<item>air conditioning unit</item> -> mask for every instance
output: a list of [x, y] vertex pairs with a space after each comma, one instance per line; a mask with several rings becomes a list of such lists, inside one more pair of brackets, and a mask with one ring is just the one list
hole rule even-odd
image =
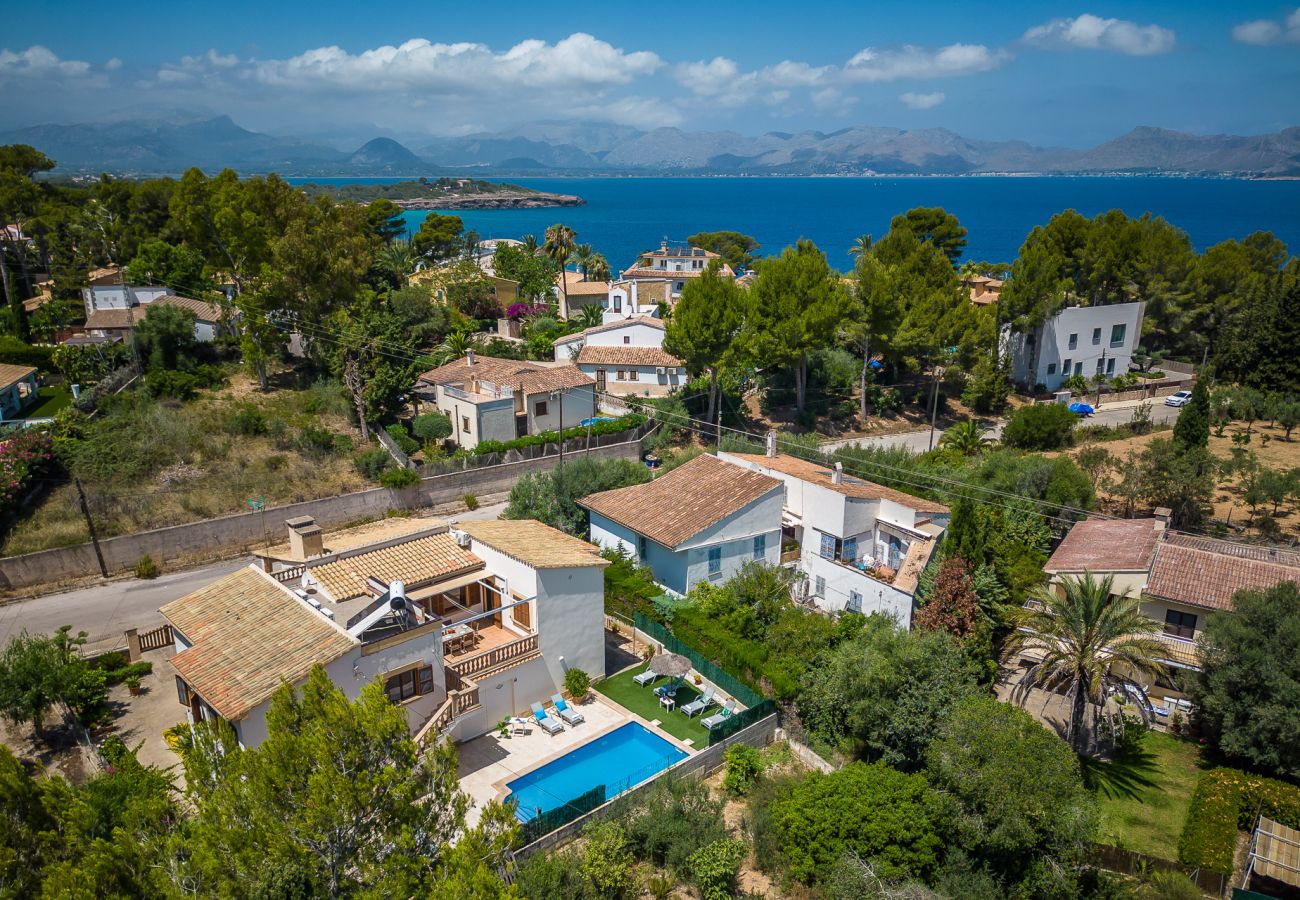
[[667, 373], [666, 367], [657, 367], [656, 372], [657, 375], [662, 376], [666, 375]]
[[471, 545], [471, 539], [466, 531], [457, 529], [453, 529], [451, 533], [453, 538], [460, 547], [465, 548], [469, 548]]

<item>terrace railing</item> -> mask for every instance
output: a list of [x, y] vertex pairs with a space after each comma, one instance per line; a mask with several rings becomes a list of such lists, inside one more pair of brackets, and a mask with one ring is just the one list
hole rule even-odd
[[420, 743], [444, 733], [456, 719], [480, 706], [479, 685], [472, 680], [461, 676], [448, 666], [444, 671], [447, 680], [448, 694], [447, 699], [434, 713], [416, 735], [416, 742]]
[[537, 634], [533, 634], [523, 638], [448, 664], [446, 668], [461, 677], [486, 675], [499, 669], [515, 665], [540, 656]]

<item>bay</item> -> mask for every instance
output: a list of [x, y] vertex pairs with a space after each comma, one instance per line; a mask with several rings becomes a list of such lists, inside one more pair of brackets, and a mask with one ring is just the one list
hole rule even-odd
[[[455, 211], [482, 238], [519, 237], [531, 233], [541, 240], [547, 226], [560, 221], [577, 230], [578, 238], [606, 255], [615, 271], [629, 266], [640, 252], [656, 247], [663, 238], [676, 243], [699, 231], [734, 230], [754, 236], [761, 244], [760, 254], [774, 254], [801, 237], [813, 240], [838, 268], [851, 268], [848, 247], [859, 234], [884, 235], [893, 216], [915, 206], [941, 206], [958, 216], [970, 233], [964, 259], [1011, 262], [1031, 229], [1070, 207], [1089, 217], [1117, 208], [1135, 217], [1150, 211], [1184, 230], [1198, 251], [1228, 238], [1240, 239], [1255, 231], [1271, 231], [1300, 253], [1300, 180], [1252, 181], [1239, 178], [1096, 177], [757, 177], [739, 178], [609, 177], [501, 179], [542, 191], [580, 195], [588, 204], [573, 208]], [[403, 180], [395, 178], [317, 178], [291, 182], [384, 183]], [[429, 213], [411, 210], [403, 215], [412, 233]]]

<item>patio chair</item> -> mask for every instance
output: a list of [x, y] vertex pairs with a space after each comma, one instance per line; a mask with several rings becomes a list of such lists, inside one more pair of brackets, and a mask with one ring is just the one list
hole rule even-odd
[[705, 689], [704, 693], [699, 696], [694, 700], [681, 707], [681, 711], [685, 713], [689, 718], [702, 712], [715, 703], [714, 696], [715, 690], [711, 685]]
[[532, 702], [531, 707], [534, 718], [538, 725], [548, 732], [552, 736], [563, 730], [563, 725], [555, 718], [550, 717], [543, 709], [540, 703]]
[[557, 716], [567, 724], [572, 726], [585, 721], [584, 715], [568, 705], [561, 695], [557, 693], [551, 697], [554, 710]]
[[682, 678], [674, 678], [666, 684], [660, 686], [654, 689], [655, 694], [662, 696], [674, 696], [680, 687], [682, 682]]
[[643, 687], [654, 682], [660, 675], [647, 668], [645, 671], [633, 677], [633, 681], [638, 685]]
[[734, 700], [729, 700], [719, 712], [702, 720], [703, 725], [710, 730], [732, 716], [736, 711], [736, 704]]

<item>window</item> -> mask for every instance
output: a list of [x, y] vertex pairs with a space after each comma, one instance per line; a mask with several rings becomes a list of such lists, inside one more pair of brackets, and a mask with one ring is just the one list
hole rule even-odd
[[1096, 373], [1101, 374], [1103, 371], [1104, 365], [1104, 361], [1099, 357], [1096, 362]]
[[711, 576], [716, 575], [721, 573], [721, 547], [714, 546], [708, 549], [708, 574]]
[[1075, 363], [1074, 374], [1081, 375], [1083, 370], [1083, 362], [1081, 361]]
[[860, 591], [850, 590], [847, 608], [848, 612], [862, 613], [863, 596]]
[[616, 312], [620, 312], [622, 309], [622, 295], [615, 295], [613, 299], [613, 310]]
[[630, 344], [630, 336], [625, 335], [624, 337], [623, 335], [623, 344], [627, 345]]
[[519, 626], [526, 629], [531, 629], [531, 612], [529, 603], [521, 603], [511, 607], [512, 618], [514, 623]]
[[815, 581], [814, 596], [820, 599], [824, 599], [826, 590], [826, 579], [822, 576], [816, 576]]
[[1102, 328], [1098, 327], [1093, 329], [1092, 340], [1092, 345], [1099, 345], [1101, 341]]
[[643, 559], [646, 557], [648, 548], [647, 538], [643, 535], [638, 535], [638, 550], [639, 556]]
[[1126, 324], [1120, 323], [1112, 326], [1110, 344], [1113, 347], [1123, 346], [1126, 335]]
[[1047, 375], [1052, 375], [1056, 374], [1056, 363], [1049, 363], [1046, 371]]
[[766, 555], [766, 535], [757, 535], [753, 540], [753, 559], [759, 561], [764, 560]]
[[538, 401], [535, 406], [535, 416], [540, 417], [548, 415], [548, 405], [547, 401]]
[[820, 545], [819, 554], [822, 558], [830, 560], [835, 558], [835, 539], [832, 535], [822, 534], [820, 538]]
[[433, 693], [434, 689], [432, 665], [412, 668], [388, 677], [385, 684], [385, 689], [390, 700], [395, 703], [400, 703], [421, 695]]
[[855, 563], [857, 558], [857, 538], [848, 538], [843, 541], [841, 555], [842, 561], [849, 564]]
[[1167, 610], [1166, 615], [1164, 633], [1176, 637], [1189, 640], [1194, 640], [1197, 615], [1171, 610]]
[[616, 380], [621, 381], [625, 381], [625, 370], [617, 370], [616, 375]]
[[1116, 365], [1116, 361], [1115, 357], [1111, 357], [1107, 360], [1106, 373], [1109, 375], [1113, 375], [1115, 370]]
[[462, 416], [462, 429], [463, 433], [467, 434], [471, 434], [470, 420], [468, 416]]
[[1068, 340], [1068, 349], [1072, 350], [1077, 348], [1078, 341], [1078, 337], [1077, 333], [1070, 333]]
[[1063, 362], [1061, 371], [1063, 376], [1068, 376], [1071, 370], [1072, 362], [1071, 360], [1067, 358]]

